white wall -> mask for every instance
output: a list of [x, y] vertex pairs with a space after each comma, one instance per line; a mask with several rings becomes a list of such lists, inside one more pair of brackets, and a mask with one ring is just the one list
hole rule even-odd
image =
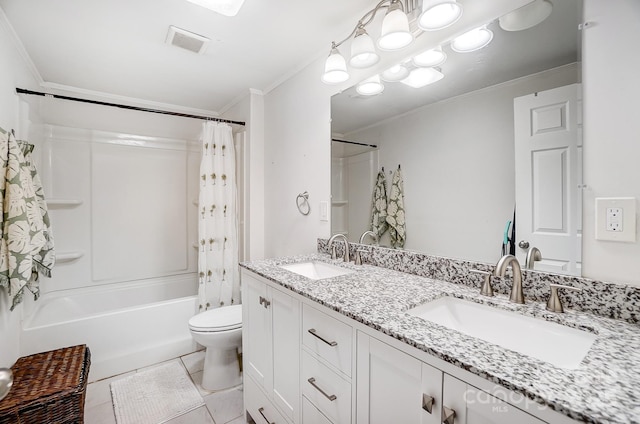
[[578, 64], [572, 64], [508, 82], [426, 106], [368, 128], [347, 134], [347, 138], [378, 145], [380, 165], [385, 167], [389, 188], [391, 183], [391, 173], [401, 163], [404, 182], [407, 235], [405, 248], [435, 255], [486, 262], [495, 262], [499, 259], [503, 232], [507, 220], [512, 220], [515, 201], [514, 118], [513, 98], [578, 82]]
[[[596, 279], [625, 282], [640, 286], [640, 239], [636, 232], [636, 243], [621, 243], [595, 240], [595, 197], [633, 197], [640, 199], [640, 87], [638, 76], [640, 72], [640, 56], [637, 45], [640, 35], [640, 3], [636, 0], [585, 0], [585, 21], [592, 23], [583, 32], [584, 147], [584, 181], [587, 186], [584, 195], [583, 274]], [[636, 201], [637, 209], [640, 204]]]
[[[37, 89], [38, 85], [35, 78], [23, 61], [18, 51], [12, 43], [12, 33], [6, 22], [4, 14], [0, 8], [0, 55], [2, 59], [0, 65], [0, 126], [6, 130], [15, 128], [19, 138], [28, 136], [20, 132], [23, 126], [19, 123], [19, 108], [18, 97], [15, 92], [15, 88]], [[18, 306], [13, 312], [9, 311], [10, 303], [5, 289], [0, 289], [0, 367], [7, 367], [12, 365], [19, 355], [19, 341], [20, 319], [22, 312], [22, 306]]]

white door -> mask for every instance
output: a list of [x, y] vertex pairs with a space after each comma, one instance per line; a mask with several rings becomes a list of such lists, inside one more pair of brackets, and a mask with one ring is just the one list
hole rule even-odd
[[515, 134], [516, 202], [516, 255], [523, 265], [529, 247], [537, 247], [541, 252], [542, 260], [535, 263], [535, 269], [566, 274], [580, 275], [581, 257], [581, 226], [582, 146], [580, 84], [566, 86], [532, 94], [514, 99]]

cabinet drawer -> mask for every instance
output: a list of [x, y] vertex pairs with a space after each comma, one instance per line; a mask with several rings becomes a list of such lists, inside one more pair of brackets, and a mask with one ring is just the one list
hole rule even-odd
[[256, 424], [288, 424], [280, 413], [276, 409], [257, 385], [252, 378], [249, 377], [244, 379], [244, 398], [245, 408], [254, 420]]
[[303, 345], [318, 355], [329, 363], [349, 376], [351, 376], [352, 347], [352, 328], [348, 325], [337, 320], [318, 310], [307, 305], [303, 305]]
[[319, 411], [315, 406], [311, 404], [309, 400], [303, 396], [303, 404], [302, 409], [303, 415], [302, 422], [305, 424], [332, 424], [330, 420]]
[[335, 424], [347, 424], [351, 422], [351, 386], [350, 382], [346, 380], [307, 352], [303, 351], [302, 358], [302, 391], [304, 396]]

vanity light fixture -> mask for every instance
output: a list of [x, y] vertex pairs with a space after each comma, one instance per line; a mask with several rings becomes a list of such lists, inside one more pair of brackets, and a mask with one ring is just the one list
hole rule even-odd
[[409, 75], [409, 71], [405, 65], [401, 64], [397, 64], [381, 73], [381, 79], [386, 82], [398, 82], [404, 79]]
[[361, 95], [367, 96], [380, 94], [384, 90], [384, 86], [381, 81], [379, 75], [375, 75], [371, 77], [364, 80], [357, 85], [356, 88], [357, 93]]
[[334, 42], [329, 56], [325, 62], [325, 68], [324, 73], [322, 76], [322, 82], [329, 84], [336, 84], [348, 80], [349, 76], [346, 66], [345, 58], [340, 54]]
[[216, 12], [225, 16], [233, 16], [237, 15], [245, 0], [186, 0], [188, 1]]
[[441, 46], [433, 49], [428, 50], [417, 55], [412, 58], [412, 61], [415, 66], [422, 67], [431, 67], [438, 66], [444, 63], [447, 57], [445, 53], [443, 52]]
[[414, 10], [407, 10], [414, 6], [414, 0], [380, 0], [378, 4], [361, 18], [351, 33], [346, 38], [339, 42], [332, 42], [331, 51], [325, 63], [325, 71], [321, 79], [324, 83], [332, 84], [344, 82], [349, 78], [345, 59], [337, 49], [345, 42], [353, 38], [351, 45], [351, 55], [349, 61], [350, 66], [357, 68], [367, 68], [377, 63], [380, 59], [372, 39], [367, 33], [365, 27], [373, 21], [378, 11], [386, 7], [387, 11], [382, 21], [381, 35], [376, 44], [380, 50], [396, 50], [406, 47], [415, 39], [409, 27], [408, 13]]
[[351, 45], [351, 56], [349, 64], [355, 68], [366, 68], [375, 64], [379, 61], [380, 57], [375, 50], [374, 42], [368, 34], [363, 26], [360, 26], [357, 30]]
[[423, 0], [422, 14], [420, 16], [418, 20], [418, 26], [425, 31], [431, 31], [445, 28], [453, 24], [459, 20], [462, 15], [462, 6], [454, 0]]
[[444, 74], [439, 70], [435, 68], [415, 68], [410, 72], [408, 77], [400, 81], [402, 83], [411, 87], [416, 88], [420, 88], [425, 86], [436, 82], [440, 80], [444, 77]]
[[534, 1], [503, 16], [499, 18], [499, 24], [502, 29], [506, 31], [519, 31], [527, 29], [537, 25], [550, 16], [554, 5], [548, 0], [534, 0]]
[[408, 18], [403, 9], [402, 3], [398, 0], [392, 0], [387, 12], [382, 23], [381, 36], [378, 40], [378, 47], [383, 50], [397, 50], [408, 46], [414, 39], [413, 35], [410, 31]]
[[484, 25], [484, 26], [474, 29], [463, 34], [454, 39], [451, 44], [451, 49], [456, 52], [461, 53], [473, 52], [487, 46], [491, 41], [493, 37], [493, 32]]

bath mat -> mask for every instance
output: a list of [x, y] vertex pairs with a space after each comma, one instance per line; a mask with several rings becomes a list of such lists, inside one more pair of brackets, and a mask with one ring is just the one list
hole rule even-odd
[[146, 370], [113, 382], [110, 385], [116, 420], [117, 424], [157, 424], [164, 423], [174, 418], [204, 405], [204, 400], [191, 380], [183, 366], [175, 361], [170, 363]]

